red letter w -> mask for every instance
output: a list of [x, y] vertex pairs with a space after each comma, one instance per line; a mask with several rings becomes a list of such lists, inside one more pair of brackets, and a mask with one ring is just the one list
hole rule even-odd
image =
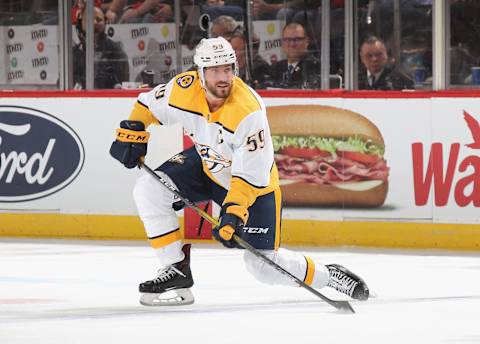
[[433, 176], [435, 195], [435, 206], [446, 206], [451, 188], [458, 157], [460, 145], [459, 143], [452, 144], [448, 161], [447, 169], [445, 179], [443, 173], [443, 152], [442, 143], [433, 143], [431, 149], [427, 170], [424, 176], [423, 143], [412, 143], [412, 150], [413, 174], [414, 183], [415, 205], [422, 206], [427, 203], [431, 187], [432, 177]]

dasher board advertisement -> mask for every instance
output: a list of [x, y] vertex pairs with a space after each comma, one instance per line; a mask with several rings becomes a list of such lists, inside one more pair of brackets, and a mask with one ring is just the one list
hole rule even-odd
[[[274, 108], [278, 116], [285, 116], [283, 124], [271, 119], [272, 135], [284, 136], [277, 140], [277, 158], [290, 159], [288, 164], [277, 159], [283, 187], [293, 188], [300, 180], [303, 184], [294, 199], [286, 193], [283, 218], [325, 221], [371, 221], [455, 223], [476, 224], [480, 223], [480, 156], [480, 99], [473, 97], [445, 98], [270, 98], [265, 98], [269, 118]], [[40, 97], [0, 97], [0, 207], [5, 211], [53, 211], [69, 214], [111, 214], [132, 216], [137, 214], [131, 194], [139, 170], [127, 170], [109, 156], [108, 151], [119, 122], [128, 117], [136, 97]], [[153, 127], [147, 158], [150, 166], [156, 167], [183, 148], [182, 128]], [[312, 153], [304, 149], [311, 143], [315, 144]], [[369, 190], [377, 189], [380, 194], [368, 194]], [[22, 112], [21, 116], [12, 116], [14, 111]], [[312, 114], [306, 117], [306, 105]], [[354, 192], [364, 193], [357, 198]], [[340, 118], [339, 112], [348, 115]]]

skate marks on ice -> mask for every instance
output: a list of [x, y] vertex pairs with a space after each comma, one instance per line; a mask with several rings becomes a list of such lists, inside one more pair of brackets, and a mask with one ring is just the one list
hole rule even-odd
[[271, 311], [275, 312], [281, 310], [293, 309], [302, 310], [317, 310], [324, 313], [340, 313], [327, 304], [315, 301], [299, 300], [288, 300], [284, 301], [262, 302], [231, 303], [219, 304], [199, 304], [180, 306], [146, 307], [141, 305], [137, 306], [98, 306], [73, 308], [51, 309], [40, 311], [33, 311], [23, 312], [18, 310], [10, 311], [2, 311], [0, 315], [1, 322], [20, 322], [37, 321], [60, 320], [104, 319], [110, 319], [119, 317], [144, 316], [151, 318], [153, 316], [177, 315], [182, 317], [188, 314], [194, 315], [222, 313], [245, 312], [251, 313], [257, 311]]
[[[168, 316], [203, 315], [212, 315], [225, 313], [246, 312], [251, 316], [255, 312], [261, 312], [270, 311], [274, 312], [292, 310], [311, 313], [316, 311], [320, 314], [338, 314], [344, 316], [348, 316], [334, 309], [329, 305], [321, 301], [313, 300], [280, 300], [260, 302], [252, 302], [213, 304], [199, 302], [193, 305], [156, 307], [134, 306], [104, 306], [94, 305], [90, 307], [71, 307], [55, 309], [49, 309], [34, 311], [29, 310], [25, 312], [16, 307], [14, 311], [2, 309], [2, 305], [14, 305], [17, 300], [0, 299], [0, 321], [5, 322], [16, 322], [70, 320], [103, 319], [110, 319], [135, 316], [136, 317]], [[418, 297], [375, 298], [364, 301], [350, 300], [358, 314], [373, 312], [376, 306], [390, 305], [394, 308], [398, 305], [405, 305], [423, 303], [431, 304], [464, 301], [480, 301], [480, 295], [466, 295], [460, 296]], [[53, 302], [65, 302], [65, 300], [49, 300]], [[31, 299], [35, 304], [43, 301]]]

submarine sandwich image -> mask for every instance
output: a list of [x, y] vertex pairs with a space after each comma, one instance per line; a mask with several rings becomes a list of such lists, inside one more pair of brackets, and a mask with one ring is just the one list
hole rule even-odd
[[384, 203], [388, 190], [388, 177], [389, 169], [384, 158], [385, 147], [383, 138], [378, 128], [369, 120], [360, 114], [348, 110], [329, 106], [311, 105], [268, 106], [267, 114], [270, 125], [284, 203], [291, 206], [374, 207], [379, 207]]

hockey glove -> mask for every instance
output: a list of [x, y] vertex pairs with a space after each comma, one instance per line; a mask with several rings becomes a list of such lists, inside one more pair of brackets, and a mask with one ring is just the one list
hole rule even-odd
[[139, 163], [142, 157], [146, 156], [147, 150], [147, 143], [150, 134], [145, 131], [145, 125], [139, 121], [125, 120], [120, 122], [120, 128], [116, 129], [117, 134], [116, 139], [112, 144], [110, 150], [110, 155], [130, 169], [136, 167]]
[[226, 247], [229, 248], [240, 248], [233, 238], [233, 234], [241, 235], [242, 230], [243, 232], [244, 225], [248, 219], [248, 211], [245, 207], [232, 203], [228, 203], [223, 205], [220, 214], [220, 225], [212, 230], [212, 235]]

